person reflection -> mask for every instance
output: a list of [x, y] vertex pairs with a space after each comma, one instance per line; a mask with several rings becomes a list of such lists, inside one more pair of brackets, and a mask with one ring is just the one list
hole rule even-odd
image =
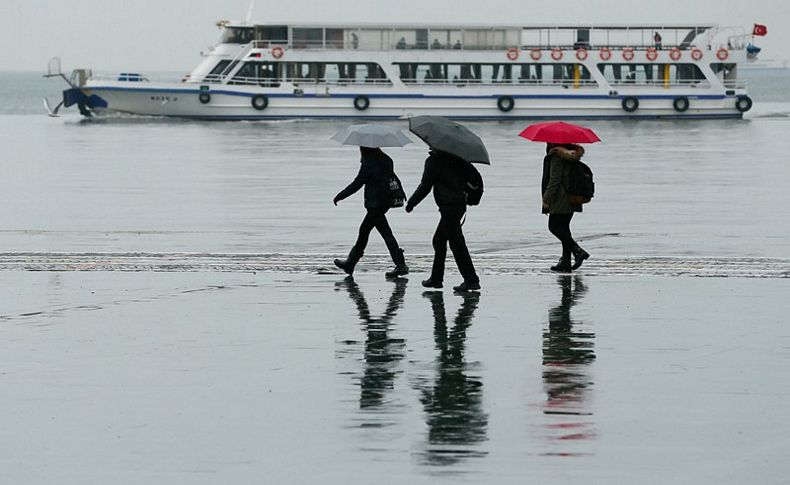
[[467, 375], [468, 365], [464, 359], [466, 332], [471, 325], [475, 310], [479, 307], [480, 293], [462, 293], [463, 300], [454, 320], [452, 329], [448, 329], [443, 296], [443, 292], [426, 292], [422, 295], [430, 300], [433, 312], [435, 345], [438, 352], [435, 379], [431, 388], [422, 389], [421, 401], [425, 411], [428, 428], [428, 449], [425, 457], [429, 465], [451, 465], [467, 457], [482, 456], [486, 453], [474, 450], [473, 446], [487, 440], [487, 416], [483, 410], [482, 382], [479, 377]]
[[368, 409], [380, 407], [384, 404], [387, 391], [392, 390], [398, 373], [397, 364], [405, 355], [403, 339], [394, 339], [389, 337], [392, 321], [403, 304], [408, 280], [401, 278], [393, 280], [394, 286], [386, 308], [383, 315], [376, 317], [372, 316], [364, 294], [352, 277], [348, 277], [343, 281], [337, 284], [347, 290], [349, 296], [356, 305], [362, 327], [366, 334], [364, 351], [365, 369], [360, 381], [361, 394], [360, 399], [360, 409]]
[[[563, 275], [557, 279], [562, 292], [560, 304], [549, 310], [548, 326], [543, 335], [543, 380], [548, 398], [543, 413], [552, 417], [546, 426], [552, 440], [559, 440], [564, 443], [576, 440], [586, 440], [594, 437], [588, 409], [589, 392], [593, 383], [588, 373], [588, 366], [595, 360], [594, 343], [595, 333], [577, 330], [580, 324], [571, 319], [571, 309], [586, 295], [587, 289], [580, 276]], [[558, 453], [565, 457], [574, 453]]]

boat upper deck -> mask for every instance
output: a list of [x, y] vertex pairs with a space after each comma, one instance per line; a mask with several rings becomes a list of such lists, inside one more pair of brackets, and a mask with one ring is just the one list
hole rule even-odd
[[410, 50], [500, 50], [514, 47], [524, 49], [538, 48], [543, 49], [559, 48], [566, 49], [608, 47], [614, 49], [630, 48], [645, 49], [652, 47], [688, 49], [695, 46], [710, 46], [720, 37], [720, 42], [732, 49], [744, 49], [749, 34], [741, 28], [722, 28], [715, 24], [639, 25], [541, 25], [526, 26], [506, 25], [386, 25], [364, 24], [348, 25], [282, 24], [250, 25], [219, 21], [218, 26], [223, 29], [222, 44], [251, 44], [261, 49], [277, 45], [292, 49], [330, 49], [375, 51]]

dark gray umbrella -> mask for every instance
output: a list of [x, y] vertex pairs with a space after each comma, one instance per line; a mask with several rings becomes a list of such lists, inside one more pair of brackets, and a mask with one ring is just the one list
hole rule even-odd
[[436, 116], [419, 116], [408, 119], [410, 130], [425, 142], [433, 149], [449, 153], [471, 163], [478, 163], [490, 165], [490, 159], [486, 148], [481, 138], [462, 125], [444, 118]]

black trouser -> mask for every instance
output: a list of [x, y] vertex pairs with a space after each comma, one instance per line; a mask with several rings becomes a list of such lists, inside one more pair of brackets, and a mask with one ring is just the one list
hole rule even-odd
[[479, 279], [477, 275], [462, 232], [461, 220], [466, 211], [465, 207], [454, 207], [450, 208], [440, 208], [441, 217], [433, 238], [433, 245], [435, 253], [431, 277], [432, 282], [443, 282], [448, 243], [460, 272], [466, 282], [473, 283], [478, 283]]
[[549, 231], [562, 242], [563, 257], [569, 256], [576, 245], [571, 233], [570, 226], [574, 213], [570, 213], [566, 214], [553, 214], [549, 215], [548, 224]]
[[370, 232], [375, 228], [382, 237], [391, 255], [394, 260], [399, 254], [399, 246], [397, 241], [394, 236], [386, 218], [386, 213], [390, 208], [383, 209], [367, 209], [367, 213], [360, 226], [357, 240], [353, 248], [361, 254], [368, 244]]

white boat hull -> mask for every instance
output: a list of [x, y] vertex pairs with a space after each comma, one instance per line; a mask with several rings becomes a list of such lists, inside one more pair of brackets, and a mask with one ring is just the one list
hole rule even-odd
[[[148, 116], [219, 120], [350, 119], [399, 119], [428, 114], [457, 119], [488, 119], [495, 120], [541, 118], [613, 118], [740, 118], [744, 115], [735, 108], [737, 96], [712, 93], [707, 89], [702, 93], [691, 88], [666, 90], [666, 94], [656, 94], [658, 87], [648, 92], [639, 89], [623, 90], [612, 96], [602, 89], [572, 89], [532, 87], [528, 89], [507, 86], [492, 95], [492, 90], [473, 86], [425, 88], [416, 93], [390, 87], [379, 88], [347, 87], [330, 90], [300, 87], [304, 94], [295, 94], [293, 85], [278, 89], [231, 85], [213, 86], [207, 91], [201, 91], [200, 85], [187, 83], [155, 84], [132, 82], [92, 82], [80, 89], [88, 96], [97, 95], [107, 106], [93, 109], [98, 114], [122, 113]], [[625, 112], [622, 103], [625, 96], [639, 99], [639, 108], [634, 112]], [[505, 96], [513, 97], [514, 103], [512, 111], [504, 112], [497, 107], [497, 100]], [[678, 112], [673, 107], [673, 99], [687, 96], [690, 106], [686, 112]], [[265, 95], [269, 103], [265, 109], [257, 110], [251, 104], [254, 95]], [[367, 97], [370, 104], [366, 110], [355, 109], [354, 100], [359, 96]], [[203, 103], [200, 99], [200, 93], [210, 93], [210, 101]]]

